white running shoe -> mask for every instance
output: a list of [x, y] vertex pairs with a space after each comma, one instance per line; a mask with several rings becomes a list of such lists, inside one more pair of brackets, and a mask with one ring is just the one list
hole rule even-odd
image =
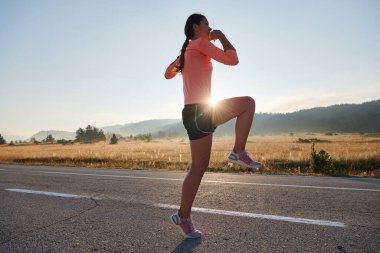
[[197, 238], [201, 237], [202, 233], [198, 230], [194, 228], [194, 226], [192, 222], [191, 216], [187, 219], [180, 218], [180, 217], [177, 210], [177, 212], [169, 217], [172, 223], [180, 227], [182, 232], [186, 239], [187, 238]]
[[231, 151], [231, 152], [227, 159], [228, 162], [244, 166], [249, 168], [258, 170], [261, 166], [262, 168], [262, 163], [252, 160], [247, 152], [245, 151], [238, 153], [233, 152], [235, 151]]

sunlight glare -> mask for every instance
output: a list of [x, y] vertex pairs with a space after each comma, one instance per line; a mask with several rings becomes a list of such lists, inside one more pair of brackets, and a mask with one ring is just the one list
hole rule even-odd
[[217, 99], [212, 97], [209, 101], [209, 104], [212, 106], [216, 106], [218, 102], [218, 100]]

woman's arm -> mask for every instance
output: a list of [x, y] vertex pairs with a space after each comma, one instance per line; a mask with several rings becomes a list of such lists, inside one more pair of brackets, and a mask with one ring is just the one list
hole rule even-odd
[[223, 34], [218, 30], [214, 30], [210, 35], [210, 39], [220, 39], [221, 42], [224, 48], [224, 50], [223, 50], [216, 46], [208, 40], [202, 38], [199, 44], [199, 50], [204, 54], [221, 63], [228, 65], [237, 65], [239, 62], [237, 54], [235, 49]]
[[224, 51], [231, 49], [236, 51], [232, 44], [229, 41], [225, 35], [219, 30], [213, 30], [210, 35], [211, 38], [214, 39], [219, 39], [224, 49]]
[[164, 75], [166, 79], [170, 79], [174, 77], [175, 77], [178, 72], [176, 72], [176, 66], [177, 68], [180, 64], [179, 61], [179, 57], [178, 55], [177, 59], [172, 62], [167, 68], [165, 72], [165, 75]]

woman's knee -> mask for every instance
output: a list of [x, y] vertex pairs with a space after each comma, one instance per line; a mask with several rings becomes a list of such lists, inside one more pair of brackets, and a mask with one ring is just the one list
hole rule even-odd
[[255, 110], [255, 101], [252, 97], [248, 96], [244, 97], [244, 98], [247, 105], [247, 108]]
[[203, 177], [203, 176], [206, 171], [208, 167], [208, 163], [207, 165], [200, 165], [192, 164], [191, 167], [190, 171], [188, 172], [199, 177]]

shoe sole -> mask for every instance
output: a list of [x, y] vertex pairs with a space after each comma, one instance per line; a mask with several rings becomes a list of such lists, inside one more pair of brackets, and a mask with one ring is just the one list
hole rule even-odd
[[262, 167], [262, 163], [261, 165], [255, 165], [251, 166], [244, 163], [244, 162], [233, 160], [229, 158], [227, 158], [227, 162], [228, 162], [239, 165], [252, 169], [256, 169], [257, 170], [261, 168]]

